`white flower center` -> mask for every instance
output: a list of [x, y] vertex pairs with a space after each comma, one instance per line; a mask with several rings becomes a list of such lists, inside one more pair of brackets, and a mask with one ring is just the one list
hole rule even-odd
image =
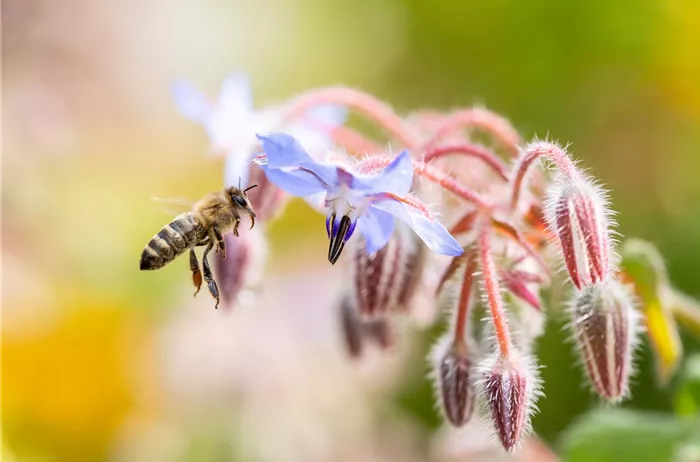
[[354, 190], [345, 185], [341, 184], [328, 191], [325, 200], [326, 205], [329, 209], [329, 215], [334, 214], [338, 217], [347, 216], [354, 222], [358, 218], [366, 214], [371, 202], [369, 198]]

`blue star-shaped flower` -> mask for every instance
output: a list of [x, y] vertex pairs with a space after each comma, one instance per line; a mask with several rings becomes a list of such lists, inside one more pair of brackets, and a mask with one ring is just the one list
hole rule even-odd
[[175, 82], [172, 86], [172, 91], [175, 102], [181, 114], [190, 119], [203, 125], [210, 139], [212, 153], [226, 155], [225, 180], [226, 186], [238, 186], [240, 180], [243, 185], [247, 184], [248, 172], [250, 161], [258, 147], [255, 133], [283, 130], [296, 136], [304, 147], [312, 152], [327, 148], [330, 141], [328, 131], [343, 124], [348, 111], [341, 106], [331, 105], [323, 105], [311, 110], [292, 121], [285, 121], [285, 108], [278, 105], [255, 110], [248, 76], [242, 73], [235, 73], [228, 76], [223, 83], [216, 102], [212, 102], [191, 83], [183, 80]]
[[330, 241], [329, 252], [329, 261], [334, 264], [338, 259], [346, 242], [358, 228], [365, 238], [367, 252], [371, 254], [382, 248], [389, 240], [394, 228], [394, 218], [398, 218], [412, 228], [432, 251], [446, 255], [457, 256], [463, 254], [463, 248], [445, 228], [441, 223], [432, 217], [428, 209], [416, 199], [408, 195], [413, 179], [412, 161], [407, 151], [403, 151], [383, 170], [374, 174], [362, 174], [335, 163], [327, 163], [314, 160], [291, 135], [280, 133], [267, 136], [258, 135], [264, 152], [254, 159], [264, 169], [268, 179], [289, 194], [302, 197], [325, 194], [325, 205], [329, 209], [326, 226]]

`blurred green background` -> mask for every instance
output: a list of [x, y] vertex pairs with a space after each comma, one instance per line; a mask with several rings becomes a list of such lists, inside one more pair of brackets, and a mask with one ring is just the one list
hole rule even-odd
[[[622, 234], [652, 240], [662, 249], [674, 284], [691, 295], [700, 296], [697, 278], [700, 259], [700, 5], [695, 0], [575, 1], [348, 0], [179, 1], [8, 0], [2, 3], [3, 114], [2, 205], [2, 440], [5, 457], [28, 460], [423, 460], [429, 452], [437, 460], [446, 460], [431, 435], [439, 423], [425, 374], [428, 343], [414, 340], [409, 365], [378, 357], [358, 372], [343, 359], [332, 307], [339, 277], [325, 261], [321, 218], [297, 202], [273, 225], [266, 302], [229, 313], [214, 313], [206, 296], [193, 300], [185, 263], [148, 274], [136, 270], [141, 249], [169, 217], [154, 206], [152, 196], [194, 199], [221, 186], [221, 161], [205, 158], [208, 142], [201, 128], [177, 115], [168, 88], [174, 78], [187, 78], [213, 96], [223, 78], [234, 69], [250, 73], [258, 106], [282, 100], [314, 86], [340, 83], [368, 90], [403, 112], [424, 108], [448, 109], [480, 103], [509, 118], [525, 137], [546, 136], [571, 145], [571, 150], [611, 191]], [[582, 413], [600, 403], [588, 392], [558, 320], [553, 319], [540, 344], [546, 398], [540, 400], [534, 430], [557, 451], [563, 431]], [[627, 407], [670, 412], [678, 381], [663, 390], [656, 386], [646, 343]], [[686, 351], [698, 350], [698, 343], [684, 336]], [[380, 369], [390, 378], [376, 378]]]

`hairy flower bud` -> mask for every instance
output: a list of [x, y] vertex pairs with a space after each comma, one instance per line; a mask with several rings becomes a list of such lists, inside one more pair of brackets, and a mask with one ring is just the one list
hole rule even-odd
[[616, 401], [624, 397], [628, 390], [628, 383], [636, 339], [638, 317], [634, 307], [632, 296], [625, 286], [613, 280], [590, 286], [577, 293], [573, 302], [572, 315], [572, 326], [576, 341], [588, 376], [596, 392], [607, 400]]
[[395, 342], [395, 333], [389, 319], [385, 318], [379, 318], [381, 319], [365, 320], [361, 320], [361, 322], [364, 332], [365, 337], [371, 340], [381, 348], [386, 350], [392, 347]]
[[455, 427], [461, 427], [468, 422], [473, 413], [476, 393], [475, 388], [475, 369], [474, 358], [465, 342], [454, 340], [451, 332], [439, 341], [431, 355], [434, 369], [433, 374], [435, 382], [435, 391], [446, 419]]
[[419, 244], [415, 235], [402, 225], [398, 225], [392, 237], [385, 246], [373, 254], [368, 255], [365, 249], [365, 239], [359, 239], [354, 249], [353, 270], [353, 292], [359, 313], [366, 318], [373, 318], [384, 315], [390, 312], [404, 312], [409, 310], [411, 300], [420, 281], [423, 269], [424, 255], [424, 246]]
[[534, 401], [539, 385], [534, 369], [526, 357], [521, 357], [516, 353], [514, 358], [507, 358], [500, 356], [488, 358], [480, 368], [482, 375], [481, 385], [483, 396], [490, 413], [498, 437], [505, 449], [509, 451], [518, 443], [523, 433], [530, 429], [530, 416], [534, 409]]
[[215, 255], [215, 270], [223, 304], [230, 307], [240, 301], [240, 296], [260, 282], [262, 270], [266, 256], [266, 249], [262, 226], [258, 226], [252, 229], [245, 227], [240, 227], [238, 238], [230, 233], [223, 235], [226, 249], [226, 260], [222, 259], [220, 255]]
[[579, 289], [601, 281], [607, 278], [611, 271], [610, 253], [611, 241], [609, 228], [612, 223], [605, 192], [581, 173], [572, 179], [562, 175], [557, 178], [554, 185], [547, 193], [546, 212], [549, 229], [558, 238], [569, 275], [574, 285]]
[[363, 335], [361, 321], [354, 308], [349, 297], [343, 297], [339, 304], [339, 311], [340, 325], [346, 351], [353, 358], [357, 358], [361, 356], [363, 347]]
[[339, 304], [341, 328], [346, 349], [351, 358], [360, 358], [367, 340], [371, 340], [383, 349], [387, 349], [393, 346], [395, 340], [392, 327], [387, 319], [364, 320], [358, 314], [349, 296], [344, 296]]

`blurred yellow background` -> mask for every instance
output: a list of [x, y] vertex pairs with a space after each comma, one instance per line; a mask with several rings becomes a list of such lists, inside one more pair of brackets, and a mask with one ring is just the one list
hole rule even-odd
[[[572, 146], [572, 151], [611, 191], [622, 233], [652, 240], [662, 248], [675, 284], [690, 294], [700, 295], [697, 274], [700, 255], [700, 3], [692, 0], [555, 1], [361, 0], [164, 1], [6, 0], [2, 6], [3, 109], [2, 206], [2, 441], [5, 460], [55, 461], [144, 460], [379, 460], [436, 453], [425, 429], [435, 424], [423, 385], [425, 345], [415, 345], [414, 363], [401, 366], [383, 357], [358, 373], [344, 360], [332, 308], [339, 275], [326, 263], [322, 218], [296, 201], [273, 226], [266, 299], [257, 307], [215, 313], [205, 293], [193, 300], [185, 261], [151, 274], [138, 271], [136, 262], [145, 243], [171, 217], [154, 206], [153, 196], [195, 199], [222, 186], [222, 162], [206, 157], [208, 142], [202, 129], [178, 115], [169, 91], [172, 80], [185, 77], [214, 97], [223, 78], [232, 70], [250, 73], [257, 106], [280, 101], [317, 85], [344, 84], [368, 90], [403, 112], [423, 108], [445, 109], [481, 103], [509, 118], [527, 138], [546, 135]], [[590, 404], [579, 374], [554, 348], [543, 349], [548, 397], [534, 426], [551, 443], [573, 418]], [[669, 400], [655, 385], [644, 362], [634, 406], [664, 409]], [[417, 384], [405, 390], [391, 383], [396, 373]], [[556, 411], [573, 396], [584, 397], [566, 413]], [[562, 335], [547, 334], [543, 345], [557, 345]], [[377, 368], [389, 371], [380, 379], [373, 373]]]

